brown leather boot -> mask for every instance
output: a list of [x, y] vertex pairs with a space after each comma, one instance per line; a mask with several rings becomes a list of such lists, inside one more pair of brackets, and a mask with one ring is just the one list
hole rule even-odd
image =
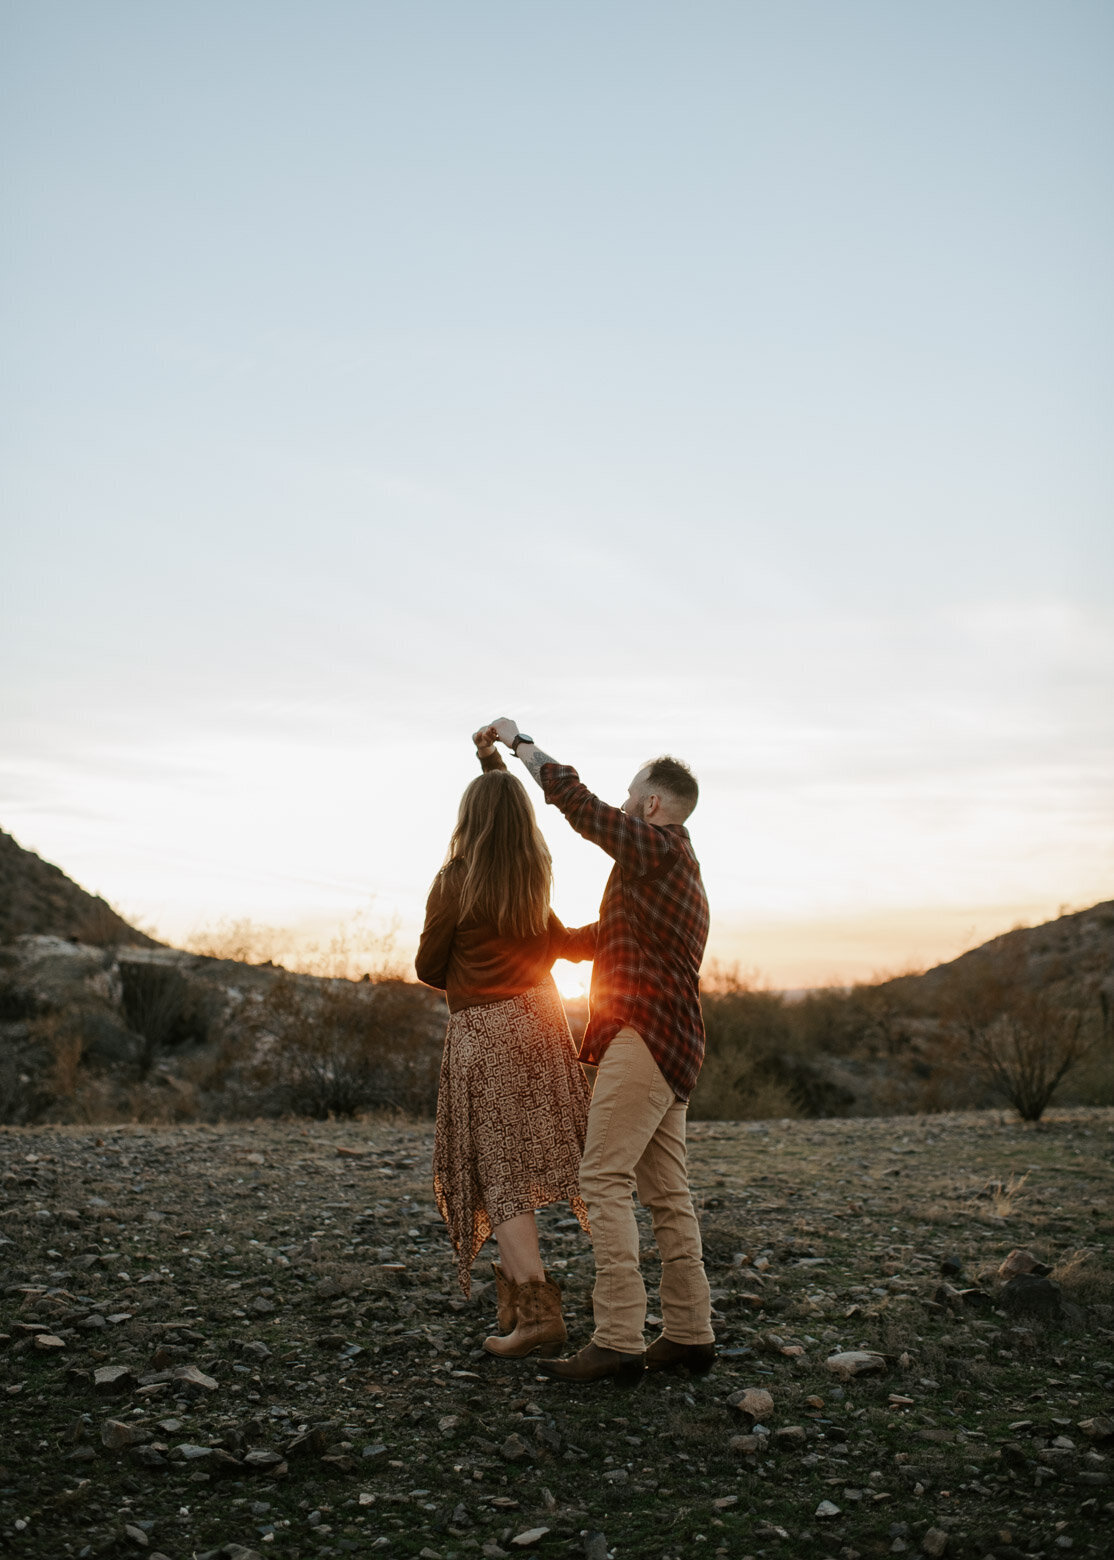
[[568, 1358], [547, 1360], [538, 1366], [541, 1371], [559, 1379], [576, 1383], [588, 1383], [612, 1377], [622, 1386], [635, 1386], [644, 1374], [644, 1353], [626, 1353], [598, 1346], [590, 1342], [577, 1354]]
[[710, 1370], [716, 1360], [716, 1348], [714, 1343], [685, 1345], [668, 1339], [663, 1332], [648, 1348], [645, 1355], [645, 1368], [650, 1371], [686, 1368], [691, 1374], [703, 1374]]
[[517, 1283], [508, 1277], [498, 1263], [492, 1262], [492, 1268], [497, 1288], [497, 1326], [501, 1334], [509, 1334], [515, 1326], [517, 1318]]
[[489, 1337], [484, 1342], [485, 1351], [502, 1358], [522, 1358], [532, 1354], [551, 1356], [557, 1354], [568, 1336], [561, 1312], [561, 1291], [551, 1279], [532, 1280], [518, 1286], [516, 1299], [517, 1323], [513, 1332], [507, 1337]]

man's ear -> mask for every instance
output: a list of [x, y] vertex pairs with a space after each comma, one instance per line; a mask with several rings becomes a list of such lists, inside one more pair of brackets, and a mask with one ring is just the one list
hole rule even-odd
[[643, 817], [645, 821], [650, 821], [661, 809], [661, 799], [659, 795], [655, 793], [651, 793], [645, 800], [643, 808]]

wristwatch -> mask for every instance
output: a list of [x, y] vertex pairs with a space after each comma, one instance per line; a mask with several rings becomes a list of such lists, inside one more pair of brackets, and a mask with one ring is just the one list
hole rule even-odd
[[517, 757], [517, 751], [519, 744], [526, 743], [534, 745], [534, 738], [520, 731], [513, 740], [510, 745], [512, 753]]

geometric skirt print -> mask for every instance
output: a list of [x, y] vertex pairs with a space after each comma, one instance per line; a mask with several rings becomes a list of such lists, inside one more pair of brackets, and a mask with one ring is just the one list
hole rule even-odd
[[505, 1001], [465, 1009], [449, 1017], [439, 1083], [433, 1168], [435, 1196], [456, 1253], [460, 1286], [466, 1296], [470, 1294], [470, 1267], [494, 1228], [514, 1216], [566, 1199], [583, 1228], [588, 1231], [587, 1209], [579, 1194], [579, 1166], [584, 1144], [590, 1092], [575, 1052], [564, 1009], [551, 977], [541, 984]]

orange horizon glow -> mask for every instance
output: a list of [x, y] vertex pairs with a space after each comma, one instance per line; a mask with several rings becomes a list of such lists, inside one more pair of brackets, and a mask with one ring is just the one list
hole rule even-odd
[[[713, 928], [702, 970], [702, 983], [708, 988], [727, 975], [760, 989], [795, 991], [866, 984], [931, 968], [1019, 926], [1033, 926], [1091, 906], [1087, 904], [1028, 904], [969, 907], [932, 907], [806, 919], [726, 917]], [[419, 928], [400, 925], [386, 916], [361, 912], [342, 923], [308, 920], [283, 928], [250, 921], [223, 921], [178, 937], [159, 936], [174, 946], [262, 963], [269, 960], [301, 972], [359, 979], [365, 971], [414, 981], [413, 957]], [[574, 1001], [588, 996], [592, 965], [558, 961], [552, 973], [562, 997]]]

